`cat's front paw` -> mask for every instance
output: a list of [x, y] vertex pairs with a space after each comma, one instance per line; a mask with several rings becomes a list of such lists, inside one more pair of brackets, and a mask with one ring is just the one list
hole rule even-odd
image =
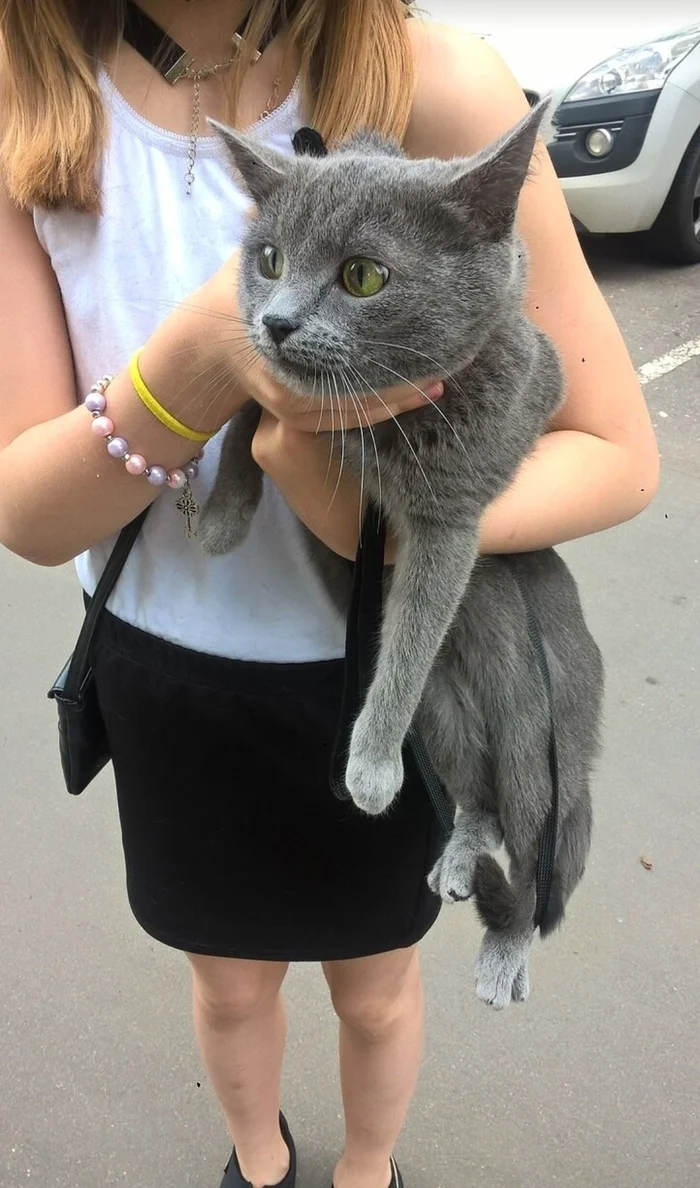
[[477, 997], [495, 1009], [504, 1009], [512, 1001], [525, 1002], [530, 995], [529, 968], [530, 937], [513, 937], [489, 931], [485, 935], [475, 969]]
[[366, 704], [355, 724], [351, 738], [345, 779], [347, 789], [356, 806], [367, 814], [376, 816], [386, 812], [401, 789], [404, 781], [404, 772], [401, 749], [376, 726], [376, 718]]
[[393, 757], [378, 759], [368, 751], [352, 744], [346, 772], [346, 786], [356, 806], [367, 814], [375, 816], [386, 812], [403, 786], [404, 774], [403, 765], [400, 752]]

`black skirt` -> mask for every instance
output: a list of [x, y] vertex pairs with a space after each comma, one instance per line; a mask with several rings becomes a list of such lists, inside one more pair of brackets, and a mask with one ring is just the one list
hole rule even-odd
[[229, 660], [193, 652], [144, 633], [105, 613], [92, 659], [102, 711], [112, 751], [124, 847], [129, 900], [136, 919], [149, 934], [165, 944], [193, 953], [261, 960], [308, 961], [352, 959], [409, 946], [420, 940], [437, 919], [440, 905], [425, 879], [445, 840], [418, 773], [409, 769], [403, 790], [388, 815], [371, 819], [330, 792], [329, 770], [342, 693], [343, 663], [265, 664]]

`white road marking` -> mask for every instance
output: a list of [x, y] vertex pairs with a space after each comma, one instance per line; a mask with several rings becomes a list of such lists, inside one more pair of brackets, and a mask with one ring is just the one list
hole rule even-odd
[[641, 385], [649, 383], [687, 363], [694, 357], [700, 356], [700, 338], [680, 345], [669, 352], [643, 365], [637, 372], [638, 379]]

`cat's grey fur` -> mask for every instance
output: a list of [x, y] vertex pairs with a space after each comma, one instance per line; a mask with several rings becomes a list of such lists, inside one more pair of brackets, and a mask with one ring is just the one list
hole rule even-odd
[[[240, 305], [252, 342], [277, 379], [302, 398], [322, 393], [338, 407], [356, 394], [431, 375], [445, 379], [444, 399], [375, 428], [376, 451], [365, 432], [336, 433], [336, 448], [363, 481], [364, 495], [381, 504], [397, 542], [397, 558], [389, 586], [376, 673], [352, 736], [346, 781], [354, 802], [367, 813], [385, 813], [403, 785], [402, 744], [413, 718], [458, 809], [455, 831], [429, 880], [434, 890], [452, 902], [473, 896], [487, 931], [477, 965], [477, 994], [496, 1007], [527, 997], [538, 844], [550, 801], [547, 700], [528, 636], [522, 599], [509, 565], [497, 558], [478, 558], [479, 522], [484, 509], [507, 487], [562, 401], [562, 371], [552, 342], [522, 314], [527, 258], [515, 228], [516, 206], [530, 167], [543, 107], [539, 105], [501, 142], [470, 160], [409, 161], [398, 147], [368, 133], [358, 135], [325, 159], [289, 159], [227, 129], [220, 130], [258, 208], [241, 251]], [[596, 749], [603, 680], [600, 654], [585, 625], [574, 580], [557, 553], [547, 550], [512, 559], [539, 616], [552, 672], [561, 775], [561, 809], [554, 887], [542, 933], [555, 928], [584, 869], [591, 837], [590, 772]], [[232, 422], [225, 439], [219, 473], [199, 529], [204, 548], [213, 553], [229, 551], [245, 537], [260, 493], [260, 475], [249, 454], [259, 410], [251, 404]], [[384, 262], [391, 274], [387, 286], [374, 298], [354, 299], [339, 284], [340, 266], [352, 255]], [[284, 275], [276, 282], [260, 272], [260, 250], [270, 243], [285, 253]], [[281, 344], [274, 343], [262, 316], [284, 317], [296, 327]], [[510, 859], [510, 882], [492, 854], [503, 840]], [[326, 573], [343, 565], [327, 552]]]

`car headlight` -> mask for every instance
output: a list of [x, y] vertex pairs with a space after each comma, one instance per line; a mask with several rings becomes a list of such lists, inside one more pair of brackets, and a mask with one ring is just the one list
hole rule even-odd
[[632, 93], [661, 90], [671, 72], [700, 42], [700, 24], [696, 24], [681, 31], [636, 47], [625, 49], [610, 57], [583, 76], [566, 96], [564, 103]]

